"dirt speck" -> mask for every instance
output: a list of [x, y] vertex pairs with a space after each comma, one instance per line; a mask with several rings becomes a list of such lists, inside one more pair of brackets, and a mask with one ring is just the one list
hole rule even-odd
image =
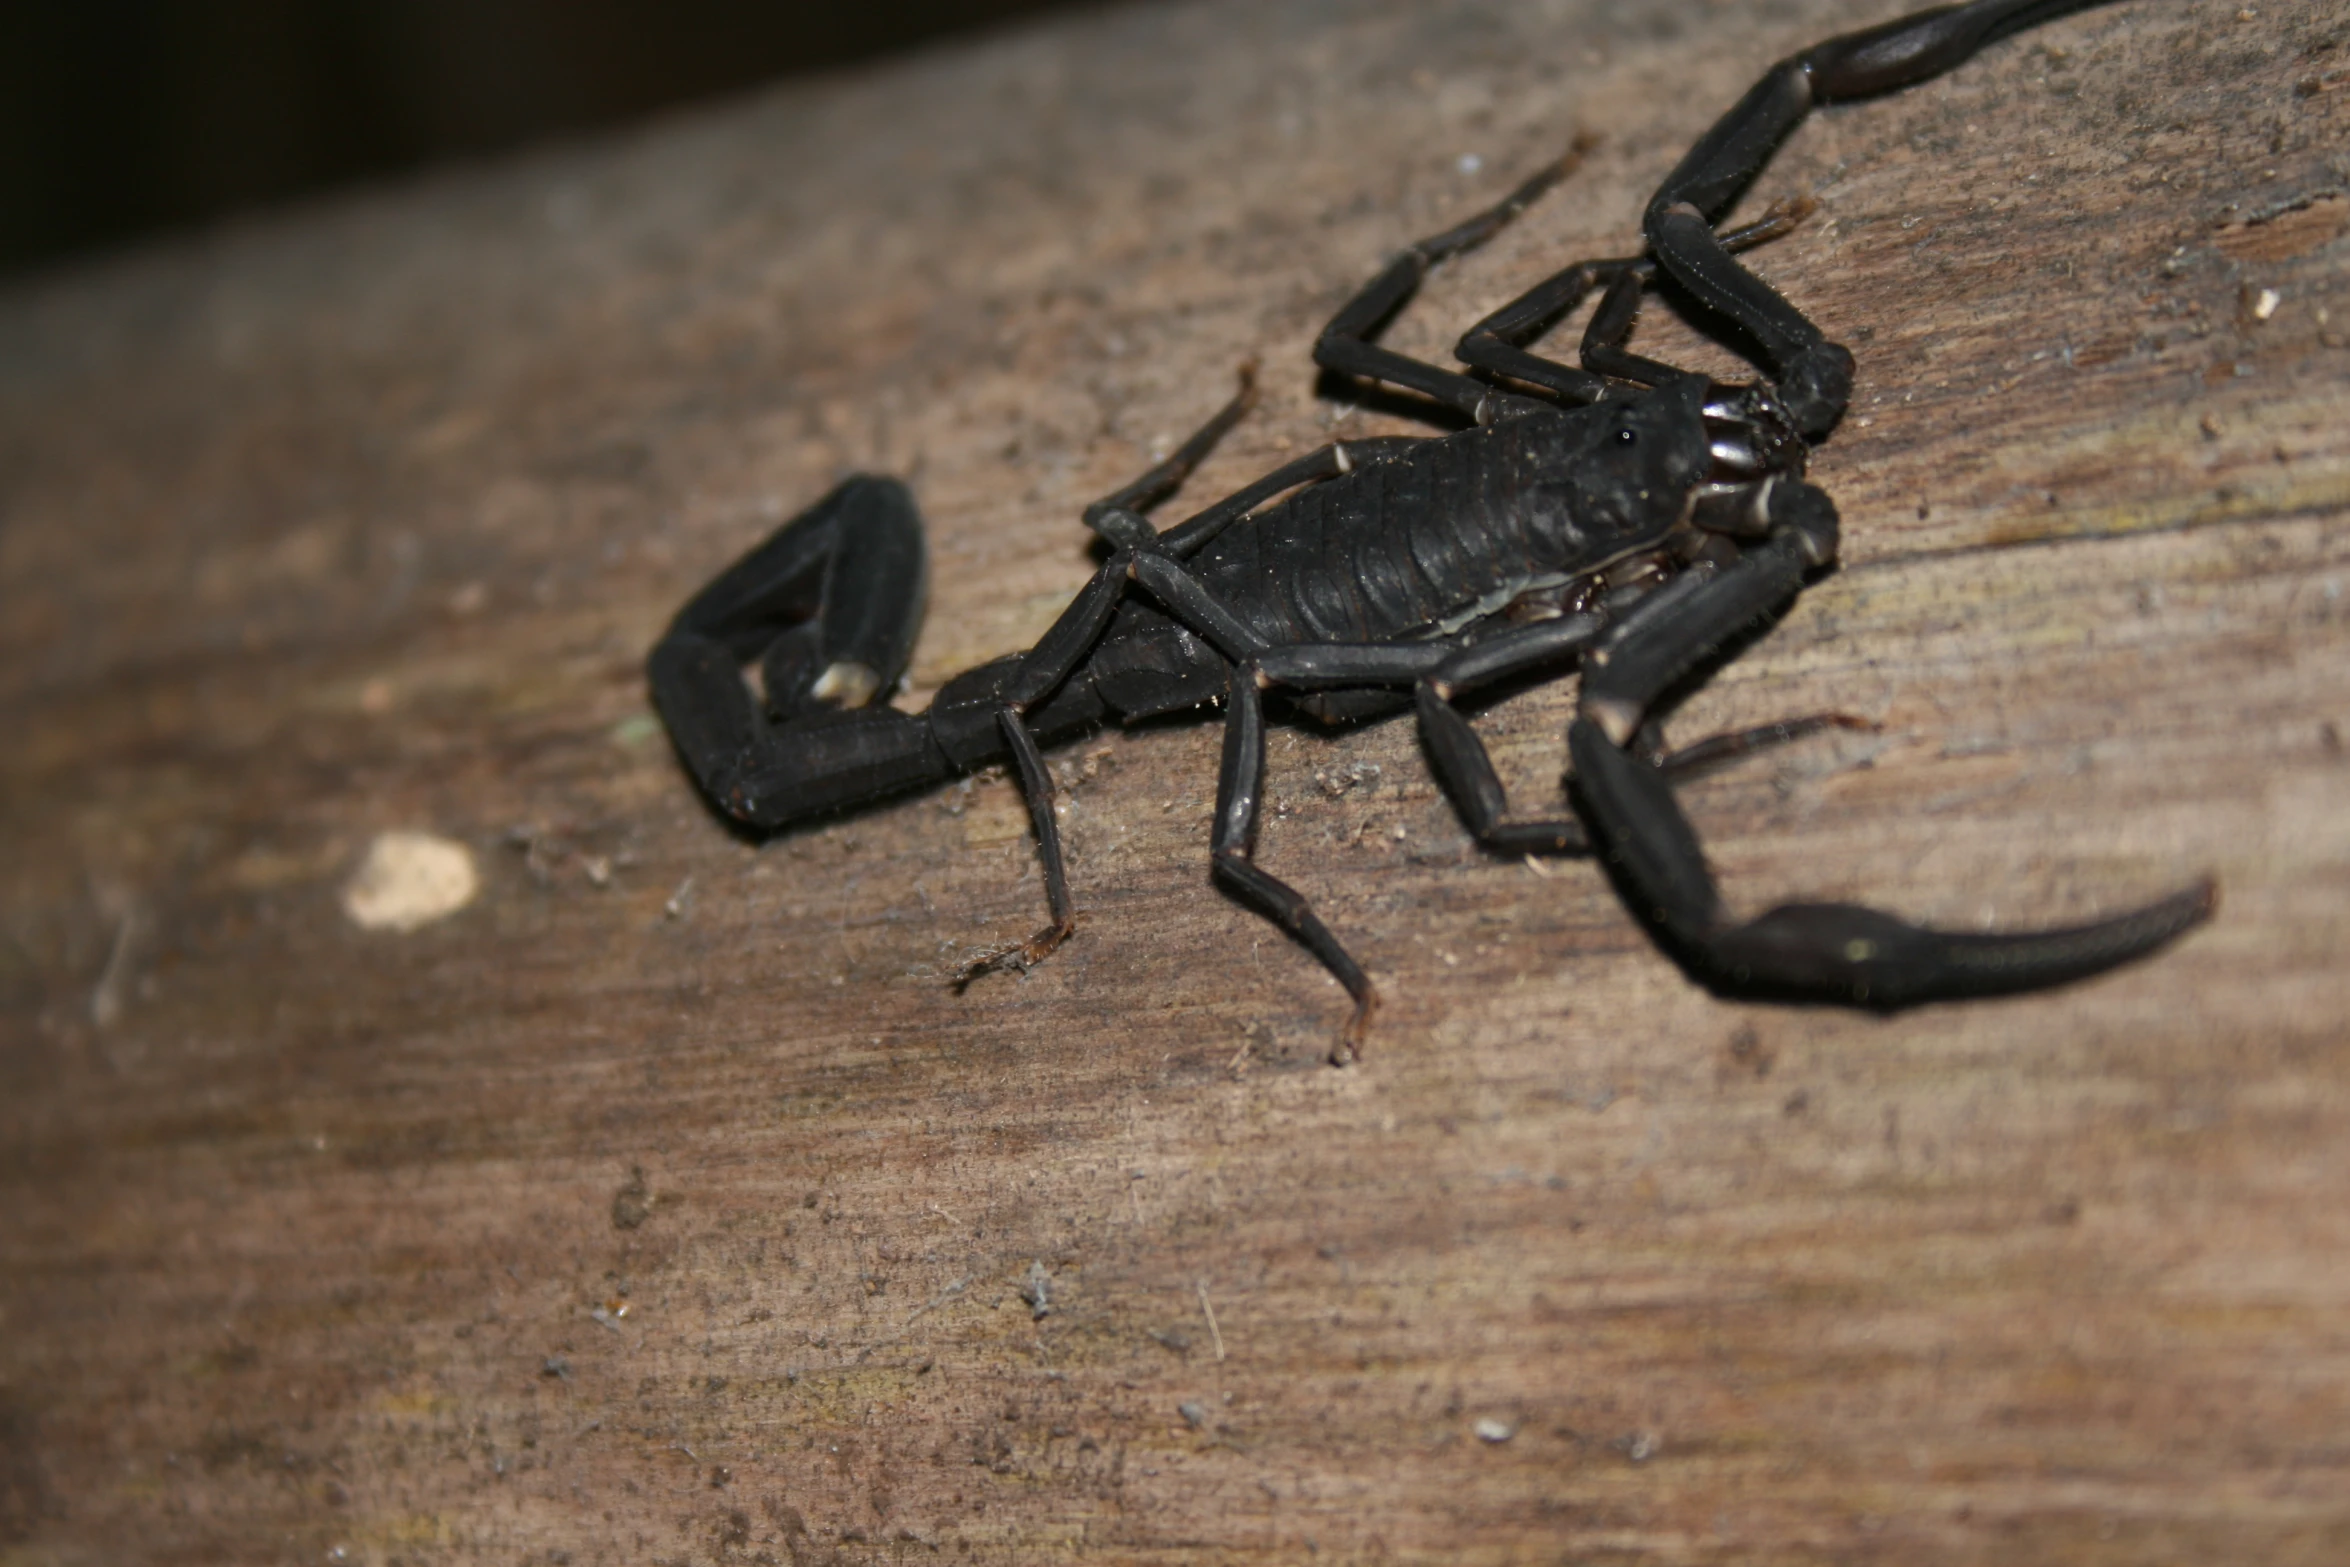
[[391, 831], [377, 835], [343, 891], [341, 903], [347, 916], [362, 928], [410, 932], [453, 914], [472, 901], [480, 886], [472, 852], [462, 843], [420, 831]]

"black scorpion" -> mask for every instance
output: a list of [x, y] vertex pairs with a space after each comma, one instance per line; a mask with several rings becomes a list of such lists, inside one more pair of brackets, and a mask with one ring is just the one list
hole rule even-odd
[[[1882, 94], [1945, 72], [1993, 41], [2101, 0], [1972, 0], [1826, 40], [1777, 64], [1693, 146], [1646, 206], [1642, 255], [1568, 266], [1474, 326], [1455, 350], [1472, 375], [1414, 360], [1374, 340], [1435, 264], [1483, 243], [1578, 162], [1584, 143], [1479, 216], [1403, 251], [1329, 321], [1313, 351], [1323, 370], [1412, 392], [1473, 423], [1448, 435], [1335, 443], [1295, 460], [1163, 533], [1144, 520], [1249, 406], [1250, 384], [1167, 460], [1084, 512], [1108, 558], [1037, 645], [954, 677], [920, 716], [879, 705], [905, 672], [926, 595], [923, 528], [908, 490], [888, 477], [851, 477], [720, 575], [683, 608], [649, 658], [650, 689], [678, 750], [706, 797], [740, 824], [768, 830], [1010, 761], [1033, 821], [1052, 923], [1028, 941], [973, 962], [961, 976], [1036, 962], [1070, 934], [1074, 920], [1042, 747], [1105, 723], [1223, 704], [1226, 724], [1211, 849], [1214, 874], [1295, 934], [1354, 998], [1341, 1053], [1357, 1047], [1376, 1001], [1369, 978], [1299, 892], [1254, 864], [1269, 690], [1309, 718], [1344, 723], [1413, 708], [1436, 775], [1479, 843], [1503, 854], [1603, 851], [1627, 899], [1687, 970], [1717, 991], [1884, 1007], [2056, 985], [2144, 956], [2208, 916], [2216, 897], [2209, 880], [2120, 916], [2057, 930], [1985, 933], [1926, 930], [1861, 905], [1790, 903], [1741, 924], [1729, 915], [1669, 779], [1697, 764], [1848, 720], [1812, 717], [1663, 751], [1651, 714], [1661, 702], [1779, 611], [1838, 555], [1838, 513], [1803, 477], [1808, 447], [1836, 425], [1850, 396], [1852, 356], [1734, 257], [1800, 222], [1801, 206], [1719, 233], [1715, 227], [1813, 105]], [[1578, 665], [1581, 695], [1567, 735], [1576, 818], [1514, 822], [1488, 754], [1455, 702], [1497, 681]], [[1728, 327], [1768, 379], [1719, 385], [1626, 349], [1643, 294], [1660, 276]], [[1524, 346], [1597, 290], [1577, 369]]]

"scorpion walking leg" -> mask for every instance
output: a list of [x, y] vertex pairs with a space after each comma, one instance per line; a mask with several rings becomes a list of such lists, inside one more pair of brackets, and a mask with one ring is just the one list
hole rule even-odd
[[1623, 750], [1656, 698], [1758, 620], [1771, 616], [1799, 591], [1807, 571], [1833, 557], [1837, 524], [1826, 496], [1808, 485], [1789, 485], [1773, 507], [1773, 536], [1734, 565], [1647, 615], [1636, 610], [1590, 658], [1569, 743], [1578, 799], [1636, 908], [1661, 927], [1667, 944], [1704, 978], [1723, 991], [1789, 994], [1888, 1008], [1947, 998], [2031, 990], [2082, 978], [2148, 954], [2209, 916], [2215, 889], [2207, 880], [2130, 913], [2084, 925], [2034, 932], [1965, 933], [1919, 928], [1874, 909], [1848, 904], [1789, 904], [1741, 925], [1730, 920], [1696, 837], [1663, 775]]
[[[1315, 690], [1411, 685], [1427, 693], [1440, 671], [1451, 669], [1469, 684], [1568, 656], [1597, 632], [1598, 618], [1585, 616], [1544, 623], [1462, 652], [1444, 643], [1356, 644], [1303, 644], [1264, 650], [1235, 670], [1232, 679], [1212, 846], [1214, 872], [1291, 931], [1348, 991], [1356, 1005], [1331, 1059], [1340, 1063], [1357, 1057], [1378, 999], [1369, 978], [1296, 889], [1254, 864], [1255, 834], [1264, 768], [1264, 723], [1261, 690], [1273, 686]], [[1489, 840], [1503, 808], [1500, 786], [1480, 744], [1448, 704], [1438, 702], [1454, 725], [1429, 734], [1440, 776], [1466, 817], [1485, 817], [1480, 837]], [[1567, 822], [1577, 846], [1581, 844], [1581, 825]], [[1454, 748], [1455, 729], [1466, 741], [1466, 754]]]
[[1779, 146], [1816, 104], [1874, 96], [1930, 78], [1959, 64], [1996, 39], [2099, 3], [2104, 0], [1971, 0], [1825, 40], [1779, 63], [1703, 135], [1650, 200], [1642, 224], [1654, 258], [1699, 300], [1749, 332], [1772, 364], [1781, 396], [1806, 434], [1822, 435], [1836, 423], [1849, 399], [1852, 357], [1776, 291], [1734, 259], [1711, 226], [1728, 210]]
[[[1881, 726], [1871, 720], [1837, 711], [1781, 720], [1734, 731], [1712, 735], [1667, 752], [1657, 747], [1653, 759], [1656, 765], [1675, 778], [1698, 775], [1743, 758], [1796, 741], [1830, 728], [1876, 732]], [[1649, 737], [1654, 725], [1644, 725], [1641, 738]], [[1636, 755], [1643, 751], [1638, 739], [1632, 748]]]
[[[954, 983], [959, 990], [984, 973], [1010, 967], [1025, 969], [1048, 955], [1074, 932], [1075, 920], [1058, 826], [1055, 788], [1025, 715], [1055, 695], [1097, 644], [1135, 572], [1137, 551], [1163, 561], [1161, 540], [1140, 512], [1167, 497], [1245, 413], [1254, 396], [1253, 366], [1242, 366], [1237, 394], [1173, 453], [1136, 480], [1085, 508], [1086, 523], [1113, 545], [1115, 551], [1037, 643], [1010, 671], [998, 691], [997, 725], [1013, 758], [1035, 834], [1051, 924], [1023, 942], [981, 955], [963, 966]], [[1317, 475], [1309, 473], [1290, 480], [1290, 485]], [[1167, 568], [1189, 580], [1170, 560]]]
[[1582, 825], [1575, 821], [1505, 823], [1506, 797], [1482, 744], [1450, 701], [1453, 695], [1570, 656], [1589, 644], [1603, 623], [1592, 615], [1539, 623], [1463, 650], [1443, 643], [1305, 644], [1266, 649], [1237, 668], [1232, 678], [1212, 845], [1214, 872], [1292, 932], [1345, 988], [1356, 1004], [1332, 1058], [1340, 1063], [1358, 1056], [1378, 998], [1367, 975], [1297, 890], [1255, 864], [1254, 849], [1264, 767], [1263, 689], [1275, 686], [1309, 690], [1413, 686], [1439, 779], [1482, 844], [1514, 854], [1576, 852], [1589, 846]]
[[1475, 324], [1456, 344], [1455, 354], [1462, 362], [1545, 389], [1572, 403], [1586, 404], [1602, 400], [1609, 386], [1602, 375], [1533, 353], [1522, 346], [1574, 308], [1595, 288], [1628, 279], [1636, 296], [1641, 281], [1653, 273], [1653, 264], [1642, 258], [1581, 261], [1548, 278]]
[[[1126, 556], [1120, 552], [1095, 575], [1030, 653], [991, 667], [1002, 670], [991, 690], [986, 670], [963, 677], [980, 683], [977, 691], [956, 701], [954, 731], [964, 735], [972, 722], [987, 723], [987, 714], [1013, 761], [1034, 830], [1051, 923], [1026, 940], [979, 955], [964, 964], [952, 984], [960, 991], [983, 974], [1009, 968], [1027, 969], [1054, 950], [1075, 930], [1075, 914], [1070, 899], [1056, 810], [1056, 790], [1025, 715], [1042, 704], [1082, 724], [1098, 721], [1103, 709], [1087, 687], [1063, 688], [1069, 674], [1092, 648], [1111, 618], [1126, 583]], [[943, 691], [934, 711], [947, 702], [949, 693]]]
[[[1091, 649], [1110, 620], [1126, 580], [1137, 581], [1177, 618], [1235, 661], [1267, 651], [1264, 641], [1212, 596], [1120, 500], [1149, 492], [1137, 484], [1089, 511], [1089, 522], [1120, 546], [1047, 634], [1009, 675], [1001, 690], [1000, 727], [1016, 762], [1037, 835], [1053, 924], [1027, 942], [980, 958], [963, 969], [958, 986], [994, 968], [1027, 965], [1050, 953], [1074, 928], [1055, 814], [1053, 784], [1021, 715], [1056, 691]], [[1357, 1007], [1342, 1036], [1341, 1051], [1350, 1056], [1358, 1047], [1377, 1000], [1366, 975], [1296, 891], [1253, 865], [1250, 857], [1263, 762], [1263, 702], [1252, 671], [1234, 675], [1213, 848], [1215, 870], [1290, 928], [1344, 985]], [[1346, 448], [1333, 446], [1271, 476], [1283, 482], [1263, 494], [1346, 470]], [[1228, 502], [1201, 515], [1219, 527], [1242, 513]], [[1367, 443], [1383, 453], [1390, 442]]]
[[1581, 823], [1572, 819], [1509, 823], [1507, 795], [1483, 743], [1453, 699], [1481, 686], [1581, 653], [1601, 631], [1603, 623], [1598, 616], [1578, 615], [1528, 626], [1459, 652], [1415, 685], [1414, 699], [1422, 733], [1440, 782], [1473, 835], [1490, 851], [1520, 854], [1555, 854], [1585, 851], [1590, 845]]
[[1178, 560], [1188, 559], [1232, 523], [1287, 490], [1341, 476], [1364, 463], [1382, 460], [1421, 443], [1419, 436], [1372, 437], [1325, 446], [1295, 459], [1157, 536], [1157, 549]]
[[[1480, 845], [1503, 855], [1588, 853], [1590, 842], [1583, 822], [1573, 818], [1509, 822], [1507, 795], [1483, 743], [1454, 700], [1480, 687], [1571, 658], [1589, 646], [1605, 626], [1599, 616], [1581, 615], [1542, 622], [1457, 650], [1441, 643], [1385, 644], [1303, 644], [1266, 651], [1254, 663], [1260, 685], [1310, 689], [1412, 686], [1421, 731], [1439, 782]], [[1672, 777], [1686, 775], [1833, 727], [1871, 727], [1861, 720], [1834, 713], [1780, 722], [1707, 738], [1667, 753], [1645, 725], [1638, 738], [1641, 761]]]
[[1024, 970], [1045, 958], [1075, 931], [1075, 914], [1070, 898], [1056, 815], [1056, 791], [1035, 740], [1018, 711], [1006, 706], [999, 715], [999, 724], [1010, 748], [1037, 838], [1038, 857], [1045, 886], [1051, 924], [1023, 942], [985, 954], [965, 964], [953, 983], [959, 991], [985, 973], [1011, 967]]
[[[1641, 292], [1656, 272], [1654, 261], [1642, 257], [1580, 261], [1549, 277], [1472, 326], [1455, 347], [1455, 355], [1465, 363], [1544, 388], [1575, 404], [1596, 402], [1606, 395], [1609, 378], [1656, 386], [1685, 372], [1661, 362], [1631, 354], [1623, 348], [1635, 322]], [[1524, 347], [1603, 284], [1606, 290], [1586, 329], [1581, 348], [1581, 370], [1531, 352]], [[1777, 238], [1795, 228], [1816, 205], [1807, 200], [1777, 205], [1760, 219], [1719, 236], [1724, 249], [1736, 252]]]
[[[1587, 370], [1612, 378], [1655, 387], [1686, 373], [1677, 367], [1629, 351], [1627, 344], [1635, 326], [1642, 294], [1656, 271], [1652, 260], [1636, 273], [1628, 272], [1615, 277], [1587, 324], [1580, 350], [1580, 361]], [[1806, 197], [1777, 203], [1754, 222], [1717, 234], [1716, 241], [1725, 252], [1735, 254], [1788, 234], [1816, 209], [1817, 203]]]
[[[958, 989], [983, 973], [1007, 967], [1026, 967], [1052, 952], [1074, 929], [1057, 823], [1054, 786], [1022, 715], [1057, 690], [1098, 640], [1130, 579], [1140, 582], [1185, 623], [1234, 659], [1261, 649], [1264, 643], [1212, 598], [1181, 564], [1152, 548], [1145, 553], [1116, 552], [1009, 677], [1003, 689], [999, 723], [1018, 768], [1038, 842], [1052, 924], [1021, 944], [982, 955], [965, 966], [956, 982]], [[1110, 512], [1110, 526], [1123, 529], [1122, 516], [1147, 529], [1136, 514]]]
[[1211, 846], [1213, 872], [1289, 930], [1345, 988], [1355, 1005], [1331, 1059], [1338, 1064], [1357, 1057], [1378, 999], [1367, 974], [1314, 912], [1304, 896], [1254, 863], [1254, 841], [1264, 770], [1264, 714], [1256, 667], [1245, 665], [1235, 669], [1229, 684], [1228, 709]]
[[1070, 901], [1056, 811], [1056, 790], [1026, 721], [1026, 713], [1055, 694], [1094, 646], [1109, 623], [1126, 586], [1130, 556], [1121, 550], [1100, 568], [1033, 649], [1013, 664], [992, 697], [996, 724], [1013, 759], [1035, 833], [1051, 923], [1025, 941], [982, 954], [963, 965], [953, 984], [961, 990], [983, 974], [1009, 968], [1025, 969], [1045, 957], [1073, 932], [1076, 918]]
[[[1255, 362], [1243, 362], [1237, 374], [1238, 386], [1234, 397], [1167, 457], [1126, 486], [1089, 505], [1083, 513], [1088, 526], [1103, 533], [1102, 518], [1112, 513], [1144, 513], [1173, 493], [1224, 436], [1243, 418], [1255, 401]], [[1124, 540], [1112, 537], [1113, 546]]]
[[1444, 643], [1358, 644], [1304, 644], [1265, 651], [1249, 667], [1257, 685], [1312, 690], [1381, 686], [1413, 688], [1425, 741], [1439, 782], [1481, 844], [1502, 853], [1575, 853], [1589, 847], [1581, 822], [1572, 820], [1525, 823], [1506, 823], [1507, 797], [1483, 744], [1451, 701], [1473, 687], [1569, 658], [1591, 641], [1604, 624], [1597, 616], [1582, 615], [1537, 623], [1461, 650]]
[[1577, 168], [1596, 140], [1585, 135], [1560, 159], [1536, 173], [1501, 202], [1453, 228], [1412, 245], [1398, 255], [1330, 320], [1315, 343], [1314, 360], [1321, 368], [1384, 382], [1421, 394], [1474, 418], [1489, 418], [1494, 408], [1516, 400], [1483, 382], [1377, 345], [1372, 337], [1413, 296], [1432, 265], [1485, 243], [1543, 192]]
[[[1573, 818], [1520, 822], [1507, 821], [1508, 800], [1483, 742], [1449, 698], [1454, 693], [1438, 676], [1415, 689], [1415, 704], [1439, 780], [1479, 843], [1495, 853], [1511, 855], [1587, 854], [1592, 846], [1585, 824]], [[1637, 761], [1667, 778], [1687, 777], [1764, 750], [1790, 743], [1830, 727], [1873, 728], [1867, 721], [1840, 714], [1821, 714], [1710, 736], [1668, 752], [1645, 725], [1632, 748]]]

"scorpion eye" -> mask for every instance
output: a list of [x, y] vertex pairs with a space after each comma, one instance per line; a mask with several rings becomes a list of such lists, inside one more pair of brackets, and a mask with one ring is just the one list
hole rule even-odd
[[1614, 437], [1617, 445], [1629, 447], [1637, 444], [1637, 434], [1635, 430], [1629, 427], [1620, 427], [1615, 432]]

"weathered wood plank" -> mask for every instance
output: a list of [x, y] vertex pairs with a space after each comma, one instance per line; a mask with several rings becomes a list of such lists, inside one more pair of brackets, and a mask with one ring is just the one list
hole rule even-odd
[[[2108, 910], [2209, 869], [2226, 894], [2216, 923], [2152, 964], [2058, 994], [1888, 1018], [1721, 1003], [1648, 945], [1594, 870], [1483, 861], [1429, 784], [1408, 727], [1276, 740], [1266, 863], [1309, 887], [1387, 989], [1366, 1061], [1321, 1065], [1342, 1001], [1306, 958], [1205, 884], [1213, 731], [1114, 733], [1066, 757], [1081, 936], [1030, 978], [945, 989], [958, 954], [1029, 930], [1040, 903], [1014, 792], [987, 780], [752, 848], [696, 805], [648, 718], [638, 660], [683, 594], [846, 467], [909, 472], [935, 521], [938, 584], [918, 684], [1033, 637], [1088, 567], [1074, 513], [1214, 406], [1240, 358], [1263, 356], [1268, 396], [1195, 486], [1205, 494], [1373, 414], [1316, 398], [1305, 345], [1379, 256], [1483, 200], [1586, 125], [1608, 138], [1576, 182], [1434, 285], [1394, 339], [1425, 351], [1563, 258], [1625, 248], [1642, 193], [1768, 58], [1886, 7], [1294, 2], [1121, 10], [239, 230], [0, 297], [0, 1305], [0, 1534], [16, 1561], [1013, 1560], [2338, 1561], [2350, 1546], [2350, 1043], [2350, 761], [2350, 291], [2350, 34], [2327, 4], [2123, 4], [2031, 34], [1938, 84], [1808, 126], [1755, 193], [1816, 192], [1823, 211], [1762, 263], [1863, 356], [1855, 412], [1817, 461], [1848, 516], [1847, 566], [1685, 707], [1680, 732], [1835, 706], [1884, 723], [1689, 788], [1734, 899], [1861, 894], [1933, 920], [2025, 922]], [[483, 889], [464, 911], [404, 935], [355, 928], [337, 897], [365, 845], [403, 827], [470, 845]], [[1516, 789], [1548, 795], [1570, 691], [1535, 690], [1483, 719]]]

